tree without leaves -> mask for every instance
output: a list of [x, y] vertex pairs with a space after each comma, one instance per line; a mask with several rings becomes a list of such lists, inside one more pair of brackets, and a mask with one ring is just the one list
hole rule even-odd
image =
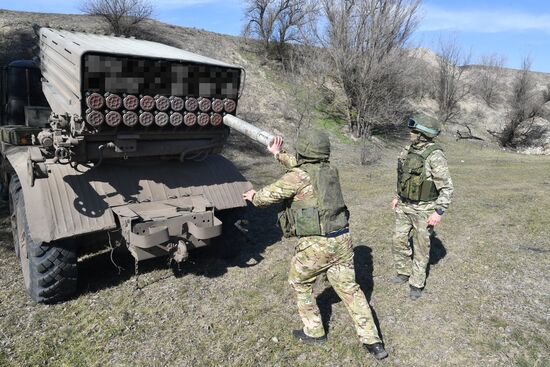
[[501, 84], [500, 81], [502, 77], [505, 58], [497, 54], [491, 54], [489, 55], [482, 55], [480, 62], [482, 68], [478, 73], [476, 83], [476, 91], [479, 96], [481, 96], [489, 107], [493, 107], [498, 98]]
[[[524, 57], [522, 64], [522, 68], [513, 83], [511, 96], [509, 100], [510, 109], [507, 115], [507, 120], [503, 130], [499, 133], [490, 132], [497, 136], [501, 145], [515, 147], [520, 143], [530, 139], [532, 132], [538, 129], [534, 124], [534, 118], [540, 115], [542, 107], [544, 103], [544, 93], [536, 93], [535, 88], [535, 84], [530, 71], [532, 60], [528, 57]], [[525, 122], [529, 122], [530, 119], [530, 123], [524, 124]]]
[[245, 17], [248, 22], [244, 30], [244, 34], [258, 37], [261, 42], [262, 47], [262, 51], [267, 58], [271, 57], [283, 62], [283, 66], [288, 58], [288, 52], [290, 52], [289, 44], [300, 40], [299, 29], [304, 25], [314, 8], [308, 0], [246, 0]]
[[332, 92], [325, 87], [326, 64], [323, 60], [323, 50], [315, 47], [304, 46], [300, 46], [300, 50], [289, 54], [286, 71], [283, 75], [283, 80], [294, 87], [289, 89], [285, 94], [287, 101], [283, 110], [285, 116], [291, 116], [296, 128], [295, 131], [297, 136], [301, 128], [311, 126], [315, 112], [323, 99], [331, 99], [325, 94]]
[[152, 4], [147, 0], [84, 0], [80, 8], [82, 12], [87, 14], [102, 17], [109, 25], [110, 31], [117, 35], [130, 35], [139, 23], [149, 18], [153, 12]]
[[327, 50], [331, 67], [331, 75], [341, 87], [347, 99], [347, 116], [350, 128], [354, 135], [360, 137], [369, 137], [373, 126], [381, 126], [403, 119], [406, 99], [408, 91], [403, 86], [402, 80], [407, 66], [404, 61], [407, 57], [404, 46], [417, 25], [416, 13], [420, 4], [420, 0], [320, 0], [320, 12], [323, 20], [311, 22], [310, 34], [315, 42]]
[[470, 56], [463, 53], [455, 40], [440, 40], [438, 55], [438, 71], [435, 77], [434, 83], [436, 100], [438, 105], [438, 110], [439, 119], [443, 122], [451, 121], [459, 112], [459, 102], [463, 100], [470, 92], [469, 86], [464, 83], [463, 76], [464, 69], [463, 66], [469, 63]]
[[425, 50], [421, 49], [413, 49], [415, 50], [410, 50], [405, 60], [405, 64], [408, 68], [403, 81], [403, 87], [410, 91], [411, 97], [417, 101], [421, 101], [426, 97], [431, 97], [433, 90], [433, 85], [432, 81], [433, 69], [423, 57]]
[[550, 84], [547, 84], [544, 90], [543, 91], [543, 103], [546, 103], [550, 101]]

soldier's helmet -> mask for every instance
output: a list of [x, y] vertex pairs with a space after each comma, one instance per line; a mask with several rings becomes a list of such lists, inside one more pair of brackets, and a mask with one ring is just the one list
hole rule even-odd
[[318, 129], [307, 129], [300, 132], [297, 139], [296, 150], [299, 156], [310, 159], [321, 160], [329, 159], [330, 153], [330, 141], [326, 132]]
[[434, 138], [438, 136], [441, 130], [441, 125], [439, 120], [424, 114], [416, 114], [409, 118], [408, 127], [414, 131], [422, 134], [430, 138]]

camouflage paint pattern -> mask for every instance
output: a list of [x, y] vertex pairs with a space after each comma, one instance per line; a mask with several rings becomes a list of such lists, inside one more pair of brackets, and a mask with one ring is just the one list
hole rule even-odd
[[290, 169], [297, 165], [297, 160], [295, 156], [291, 155], [285, 151], [284, 150], [279, 153], [278, 153], [276, 157], [277, 159], [285, 168]]
[[314, 337], [321, 337], [325, 334], [319, 310], [313, 295], [312, 287], [317, 278], [326, 273], [327, 278], [334, 289], [345, 305], [353, 321], [357, 333], [362, 343], [369, 344], [381, 342], [369, 305], [364, 294], [355, 280], [355, 273], [353, 261], [353, 249], [351, 237], [348, 233], [334, 238], [329, 238], [318, 236], [303, 237], [299, 239], [295, 254], [291, 261], [288, 281], [296, 292], [298, 310], [304, 325], [304, 332], [308, 335]]
[[285, 175], [275, 182], [257, 191], [252, 200], [253, 205], [260, 207], [265, 207], [271, 204], [280, 202], [293, 197], [297, 200], [304, 200], [313, 196], [313, 187], [309, 181], [309, 177], [305, 171], [297, 169], [294, 169], [286, 173]]
[[[426, 178], [433, 181], [439, 191], [439, 197], [433, 201], [418, 202], [412, 203], [399, 200], [396, 208], [395, 231], [392, 250], [395, 268], [398, 274], [410, 276], [409, 284], [418, 288], [424, 288], [426, 277], [426, 269], [429, 261], [431, 228], [427, 223], [428, 217], [437, 209], [446, 210], [452, 201], [453, 185], [445, 156], [442, 151], [438, 150], [428, 156], [425, 162]], [[421, 151], [434, 143], [420, 137], [412, 146]], [[401, 152], [398, 159], [403, 163], [406, 158], [410, 145]], [[409, 241], [410, 235], [412, 239], [412, 248]]]
[[[299, 238], [295, 254], [291, 262], [289, 277], [289, 282], [297, 294], [298, 310], [304, 324], [304, 331], [308, 336], [317, 337], [325, 334], [316, 302], [312, 292], [312, 287], [317, 277], [326, 273], [327, 278], [346, 306], [354, 322], [356, 330], [362, 342], [369, 344], [380, 342], [378, 331], [373, 319], [369, 304], [355, 279], [355, 272], [353, 264], [353, 253], [351, 236], [347, 233], [334, 238], [329, 238], [321, 236], [311, 236]], [[289, 170], [285, 175], [275, 182], [257, 191], [253, 198], [252, 202], [255, 206], [262, 207], [288, 199], [297, 200], [311, 200], [316, 197], [308, 174], [295, 165], [297, 160], [286, 152], [277, 154], [277, 159]]]
[[[398, 274], [410, 276], [409, 280], [409, 284], [418, 288], [424, 288], [426, 277], [426, 270], [429, 260], [431, 227], [428, 227], [427, 222], [428, 217], [434, 212], [434, 208], [428, 208], [434, 204], [432, 203], [423, 206], [416, 204], [405, 204], [399, 201], [396, 208], [395, 230], [392, 249], [394, 264], [396, 270]], [[414, 248], [414, 258], [413, 253], [409, 238], [412, 231], [412, 241]]]

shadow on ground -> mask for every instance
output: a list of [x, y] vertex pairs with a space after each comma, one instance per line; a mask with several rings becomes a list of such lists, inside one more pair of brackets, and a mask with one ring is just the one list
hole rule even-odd
[[[248, 221], [248, 233], [239, 232], [228, 241], [224, 241], [224, 246], [233, 246], [234, 250], [226, 251], [218, 246], [213, 246], [192, 250], [187, 261], [178, 266], [165, 257], [142, 261], [138, 265], [138, 274], [146, 274], [153, 271], [170, 267], [172, 272], [169, 276], [184, 277], [187, 273], [212, 278], [223, 276], [229, 268], [236, 267], [244, 268], [254, 266], [263, 260], [262, 254], [267, 247], [279, 241], [281, 237], [280, 230], [275, 226], [277, 215], [276, 207], [261, 209], [248, 206], [245, 216]], [[135, 263], [133, 258], [123, 245], [112, 251], [107, 250], [93, 256], [87, 256], [79, 262], [79, 294], [93, 292], [112, 287], [135, 278]], [[152, 285], [138, 278], [136, 285], [139, 289]], [[162, 279], [157, 279], [154, 283]]]
[[437, 264], [446, 256], [447, 252], [441, 240], [437, 236], [437, 232], [433, 231], [430, 237], [430, 257], [427, 270], [427, 276], [429, 276], [430, 267]]
[[[356, 280], [367, 299], [370, 300], [372, 294], [373, 284], [373, 266], [372, 251], [370, 247], [363, 243], [359, 243], [354, 249], [354, 263]], [[322, 320], [324, 328], [328, 335], [330, 331], [330, 321], [332, 313], [332, 306], [342, 301], [327, 280], [324, 283], [326, 287], [317, 297], [317, 303], [320, 310]], [[379, 322], [375, 310], [371, 308], [373, 319], [379, 331], [380, 329]], [[352, 322], [350, 317], [349, 322]]]

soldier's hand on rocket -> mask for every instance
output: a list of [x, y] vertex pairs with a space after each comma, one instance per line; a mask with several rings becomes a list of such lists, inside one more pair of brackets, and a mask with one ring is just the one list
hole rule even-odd
[[395, 209], [397, 205], [398, 201], [398, 198], [393, 198], [393, 199], [390, 204], [391, 208], [391, 209]]
[[440, 216], [437, 212], [433, 212], [435, 213], [431, 214], [427, 221], [428, 225], [436, 227], [434, 226], [438, 225], [441, 221], [441, 214]]
[[250, 190], [249, 190], [244, 193], [243, 194], [243, 199], [252, 202], [252, 200], [256, 192], [256, 190], [252, 189]]
[[283, 142], [283, 138], [280, 136], [275, 136], [275, 137], [271, 143], [271, 144], [267, 146], [268, 151], [272, 153], [274, 156], [278, 154], [282, 149]]

